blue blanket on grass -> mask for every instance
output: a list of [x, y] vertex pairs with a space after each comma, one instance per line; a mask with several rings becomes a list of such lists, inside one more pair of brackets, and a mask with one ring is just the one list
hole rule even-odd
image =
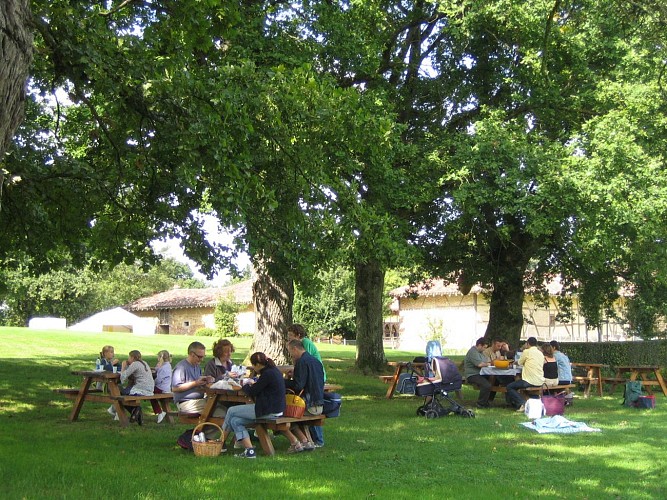
[[541, 434], [548, 433], [555, 433], [566, 434], [582, 432], [600, 432], [602, 429], [592, 428], [582, 422], [577, 422], [571, 421], [560, 415], [554, 415], [556, 416], [547, 417], [527, 422], [520, 423], [525, 427]]

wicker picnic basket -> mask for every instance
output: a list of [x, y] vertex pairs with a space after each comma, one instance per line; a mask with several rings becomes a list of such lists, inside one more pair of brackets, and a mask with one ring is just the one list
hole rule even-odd
[[193, 430], [192, 437], [192, 445], [195, 456], [210, 457], [215, 457], [221, 455], [223, 444], [221, 439], [213, 440], [209, 440], [205, 442], [198, 442], [194, 440], [194, 437], [204, 426], [209, 425], [218, 429], [222, 437], [222, 429], [216, 424], [208, 422], [199, 423]]
[[289, 390], [291, 392], [286, 395], [286, 407], [284, 412], [284, 416], [288, 417], [301, 418], [305, 412], [306, 404], [304, 400], [299, 396], [303, 393], [303, 389], [297, 396], [293, 391]]

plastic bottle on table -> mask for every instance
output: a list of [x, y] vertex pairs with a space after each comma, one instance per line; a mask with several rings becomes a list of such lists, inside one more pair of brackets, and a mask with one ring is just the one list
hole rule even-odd
[[100, 358], [97, 358], [96, 361], [95, 365], [95, 369], [96, 371], [100, 371], [101, 367], [101, 362]]

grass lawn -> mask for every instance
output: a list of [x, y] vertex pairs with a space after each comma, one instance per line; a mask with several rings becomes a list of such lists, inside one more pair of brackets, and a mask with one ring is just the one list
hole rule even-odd
[[[476, 410], [477, 418], [467, 419], [453, 415], [428, 421], [414, 414], [421, 400], [407, 395], [385, 400], [386, 386], [373, 376], [364, 376], [353, 371], [354, 347], [319, 345], [330, 382], [344, 385], [342, 414], [324, 427], [326, 446], [309, 453], [286, 455], [287, 439], [275, 438], [276, 456], [244, 460], [225, 455], [215, 458], [199, 458], [176, 447], [176, 438], [187, 426], [156, 423], [148, 404], [144, 408], [146, 424], [121, 429], [101, 404], [84, 404], [79, 421], [71, 424], [67, 419], [72, 402], [52, 392], [53, 388], [78, 386], [80, 379], [70, 374], [71, 369], [91, 368], [103, 344], [112, 344], [122, 360], [130, 349], [139, 349], [152, 366], [158, 349], [169, 349], [177, 363], [194, 337], [164, 336], [141, 336], [117, 333], [92, 334], [0, 327], [0, 499], [65, 498], [69, 499], [248, 498], [460, 498], [667, 499], [667, 472], [665, 466], [667, 400], [658, 394], [656, 410], [645, 411], [623, 408], [621, 390], [612, 396], [575, 399], [575, 406], [567, 409], [567, 417], [600, 428], [603, 432], [568, 435], [538, 435], [519, 425], [526, 417], [503, 407], [501, 396], [493, 409]], [[239, 339], [234, 359], [238, 362], [244, 358], [251, 340]], [[419, 353], [387, 351], [391, 360], [410, 359]], [[476, 393], [466, 387], [463, 394], [467, 404], [473, 408]], [[209, 349], [214, 339], [198, 337]]]

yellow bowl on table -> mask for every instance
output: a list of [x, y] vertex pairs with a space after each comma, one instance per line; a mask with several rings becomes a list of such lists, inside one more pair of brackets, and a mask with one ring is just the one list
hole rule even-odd
[[502, 369], [508, 369], [510, 365], [510, 361], [508, 360], [494, 360], [493, 363], [495, 368]]

